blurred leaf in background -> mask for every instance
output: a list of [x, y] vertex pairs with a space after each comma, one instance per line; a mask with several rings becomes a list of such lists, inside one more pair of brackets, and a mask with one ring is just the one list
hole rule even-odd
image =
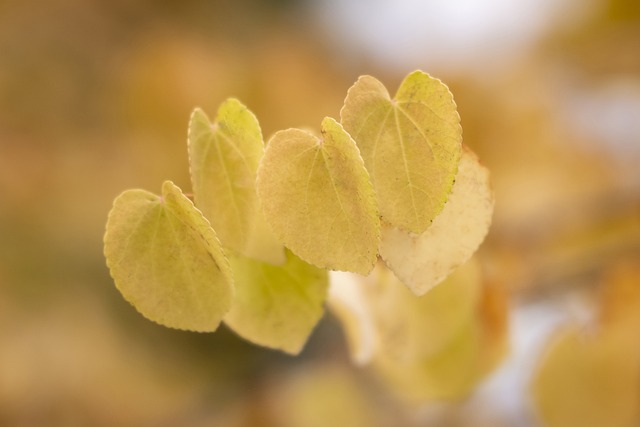
[[575, 326], [559, 333], [551, 343], [535, 373], [532, 385], [532, 398], [541, 419], [549, 426], [613, 426], [630, 427], [640, 423], [640, 343], [638, 339], [640, 327], [640, 259], [632, 258], [616, 263], [608, 271], [603, 284], [599, 321], [590, 330], [581, 330]]

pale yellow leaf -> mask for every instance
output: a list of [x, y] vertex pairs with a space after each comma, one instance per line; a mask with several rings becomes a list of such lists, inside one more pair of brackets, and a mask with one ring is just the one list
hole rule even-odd
[[242, 337], [257, 344], [281, 350], [293, 354], [299, 353], [317, 323], [323, 314], [328, 285], [327, 272], [304, 262], [291, 253], [287, 253], [288, 260], [284, 265], [276, 266], [237, 256], [229, 256], [234, 276], [236, 293], [233, 306], [224, 319], [225, 323]]
[[606, 332], [588, 335], [575, 328], [571, 328], [558, 335], [552, 343], [540, 363], [534, 375], [531, 390], [533, 400], [539, 416], [547, 427], [635, 427], [640, 421], [640, 362], [626, 351], [630, 347], [629, 336]]
[[[374, 365], [376, 369], [399, 394], [410, 400], [421, 401], [436, 399], [456, 399], [468, 395], [488, 373], [494, 369], [506, 353], [508, 347], [507, 338], [507, 304], [504, 289], [497, 285], [484, 283], [480, 297], [470, 316], [464, 319], [462, 325], [455, 329], [454, 335], [435, 351], [427, 353], [423, 351], [421, 356], [408, 360], [389, 351], [387, 347], [378, 352]], [[419, 299], [427, 297], [441, 288], [439, 287]], [[441, 285], [446, 286], [450, 278]], [[451, 276], [457, 276], [458, 271]]]
[[138, 311], [151, 320], [169, 327], [198, 331], [214, 331], [230, 307], [233, 294], [233, 281], [229, 265], [214, 231], [203, 216], [172, 182], [166, 181], [162, 187], [162, 198], [144, 190], [128, 190], [116, 198], [108, 219], [104, 243], [104, 251], [111, 274], [120, 292]]
[[419, 70], [406, 76], [392, 101], [384, 85], [371, 76], [363, 76], [350, 88], [341, 112], [341, 123], [357, 143], [374, 186], [382, 218], [393, 226], [416, 233], [422, 233], [442, 210], [453, 185], [461, 152], [462, 131], [456, 105], [448, 88], [440, 81]]
[[449, 400], [462, 397], [468, 394], [478, 381], [478, 372], [483, 343], [478, 325], [474, 324], [473, 319], [468, 320], [447, 345], [435, 354], [411, 361], [400, 361], [384, 352], [380, 353], [374, 362], [374, 366], [376, 370], [398, 394], [411, 401], [423, 401], [437, 399], [445, 399]]
[[379, 263], [373, 273], [368, 278], [332, 276], [329, 302], [333, 312], [344, 325], [354, 360], [360, 363], [366, 363], [382, 352], [400, 363], [408, 363], [436, 353], [442, 349], [474, 315], [479, 302], [481, 286], [481, 278], [479, 266], [475, 261], [469, 261], [440, 286], [422, 297], [417, 297], [406, 288], [383, 264]]
[[470, 258], [484, 239], [490, 226], [493, 211], [494, 201], [489, 179], [489, 171], [481, 165], [473, 152], [465, 147], [460, 162], [455, 184], [443, 211], [437, 216], [430, 227], [421, 234], [410, 233], [391, 226], [383, 222], [380, 255], [397, 276], [417, 295], [422, 295], [441, 282], [459, 266]]
[[318, 138], [309, 133], [296, 129], [277, 132], [269, 142], [258, 172], [257, 190], [267, 221], [282, 242], [303, 260], [322, 268], [351, 271], [366, 275], [372, 268], [377, 259], [380, 231], [378, 212], [372, 186], [355, 143], [337, 122], [329, 117], [322, 121], [322, 137]]
[[480, 267], [474, 258], [458, 269], [439, 286], [421, 297], [415, 296], [380, 262], [373, 273], [365, 278], [344, 273], [333, 274], [330, 288], [329, 307], [343, 325], [353, 360], [361, 364], [372, 363], [373, 368], [401, 395], [411, 400], [444, 399], [458, 398], [467, 394], [494, 368], [504, 355], [507, 347], [506, 299], [500, 286], [483, 283]]
[[385, 268], [379, 268], [375, 282], [367, 284], [366, 295], [373, 310], [378, 334], [380, 352], [387, 354], [402, 363], [423, 359], [440, 351], [474, 315], [479, 299], [482, 282], [481, 273], [478, 263], [473, 260], [466, 264], [439, 287], [427, 294], [420, 297], [416, 296], [394, 276], [392, 272]]
[[196, 205], [209, 220], [216, 231], [223, 245], [248, 257], [274, 264], [281, 264], [285, 262], [284, 250], [267, 225], [261, 212], [257, 198], [255, 185], [257, 169], [264, 152], [264, 146], [261, 132], [257, 119], [245, 106], [235, 99], [228, 99], [219, 108], [215, 123], [211, 123], [203, 111], [199, 109], [194, 110], [190, 120], [188, 141], [191, 176]]

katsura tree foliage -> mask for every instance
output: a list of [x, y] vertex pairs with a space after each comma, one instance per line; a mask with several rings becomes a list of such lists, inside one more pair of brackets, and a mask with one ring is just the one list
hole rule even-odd
[[495, 364], [504, 346], [504, 322], [492, 322], [485, 314], [486, 291], [478, 263], [472, 257], [488, 231], [494, 206], [488, 173], [471, 150], [462, 144], [462, 130], [456, 105], [446, 84], [417, 70], [406, 77], [393, 98], [381, 82], [370, 76], [362, 76], [348, 91], [339, 121], [328, 116], [320, 121], [318, 132], [293, 128], [276, 132], [265, 145], [257, 118], [237, 99], [225, 100], [212, 120], [201, 109], [194, 110], [189, 124], [188, 145], [193, 198], [169, 181], [163, 183], [160, 197], [144, 190], [127, 190], [116, 198], [106, 226], [104, 251], [112, 277], [124, 297], [148, 319], [169, 327], [202, 332], [215, 331], [221, 322], [251, 342], [293, 354], [299, 353], [328, 305], [343, 324], [355, 362], [374, 364], [381, 374], [416, 398], [453, 397], [466, 393], [475, 382]]

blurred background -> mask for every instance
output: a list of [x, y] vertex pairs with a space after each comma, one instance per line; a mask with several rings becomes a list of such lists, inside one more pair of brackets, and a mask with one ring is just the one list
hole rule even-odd
[[[321, 426], [546, 426], [531, 398], [530, 384], [551, 337], [565, 322], [597, 326], [600, 312], [613, 309], [601, 295], [612, 277], [629, 282], [632, 294], [640, 285], [640, 5], [636, 0], [262, 0], [138, 0], [0, 0], [0, 426]], [[510, 353], [470, 396], [453, 402], [425, 402], [411, 406], [394, 395], [369, 370], [351, 365], [342, 331], [329, 312], [321, 322], [301, 356], [293, 358], [246, 343], [223, 327], [213, 335], [172, 331], [147, 321], [122, 299], [111, 280], [102, 255], [102, 234], [113, 198], [126, 188], [144, 188], [157, 193], [165, 178], [189, 189], [186, 132], [190, 112], [197, 105], [212, 115], [229, 95], [241, 99], [259, 118], [265, 138], [281, 128], [318, 126], [324, 116], [338, 117], [346, 91], [361, 73], [376, 76], [393, 93], [404, 76], [419, 68], [449, 84], [462, 117], [465, 141], [491, 170], [497, 202], [493, 226], [479, 254], [488, 280], [500, 286], [508, 298]], [[640, 334], [636, 328], [627, 337], [636, 343]]]

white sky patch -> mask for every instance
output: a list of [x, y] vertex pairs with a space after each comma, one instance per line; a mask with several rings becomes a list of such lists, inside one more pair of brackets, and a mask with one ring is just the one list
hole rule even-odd
[[606, 82], [599, 86], [571, 93], [566, 102], [569, 104], [567, 109], [569, 122], [582, 132], [593, 137], [608, 146], [617, 154], [626, 158], [630, 155], [638, 156], [640, 152], [640, 80], [634, 79], [619, 79]]
[[470, 66], [478, 69], [492, 68], [518, 58], [547, 30], [564, 21], [578, 21], [588, 15], [594, 2], [586, 0], [352, 0], [320, 0], [310, 5], [328, 38], [346, 54], [369, 57], [383, 66], [404, 71], [415, 68], [432, 68], [463, 69]]

